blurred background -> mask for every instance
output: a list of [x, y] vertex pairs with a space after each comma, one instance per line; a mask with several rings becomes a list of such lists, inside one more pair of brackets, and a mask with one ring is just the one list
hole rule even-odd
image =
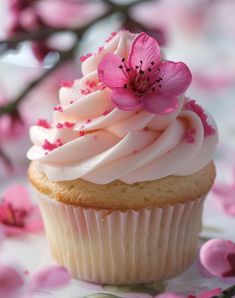
[[197, 100], [207, 108], [216, 119], [220, 132], [220, 142], [216, 156], [218, 166], [223, 169], [218, 171], [218, 177], [230, 179], [232, 170], [235, 165], [235, 124], [234, 120], [235, 106], [235, 20], [234, 16], [235, 6], [235, 0], [153, 0], [145, 1], [77, 0], [1, 0], [0, 5], [0, 136], [0, 188], [7, 185], [13, 179], [24, 179], [28, 162], [25, 156], [27, 150], [30, 146], [28, 131], [29, 126], [35, 123], [38, 118], [50, 119], [51, 109], [57, 104], [58, 96], [58, 91], [61, 81], [74, 79], [80, 76], [80, 64], [79, 57], [100, 47], [112, 32], [123, 28], [136, 32], [144, 31], [156, 38], [162, 47], [165, 57], [170, 60], [182, 60], [188, 64], [193, 74], [193, 82], [188, 92], [188, 96]]

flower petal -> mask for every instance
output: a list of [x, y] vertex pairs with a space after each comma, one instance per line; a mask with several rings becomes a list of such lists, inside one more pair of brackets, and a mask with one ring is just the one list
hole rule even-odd
[[117, 55], [111, 54], [106, 54], [98, 66], [98, 74], [100, 81], [101, 81], [108, 87], [112, 89], [114, 88], [118, 88], [123, 87], [124, 84], [127, 83], [128, 79], [124, 73], [119, 67], [122, 63], [122, 58]]
[[212, 297], [220, 295], [222, 293], [222, 289], [220, 288], [216, 288], [214, 289], [202, 292], [196, 296], [198, 297], [196, 298], [212, 298]]
[[20, 209], [24, 209], [27, 211], [29, 211], [31, 207], [31, 203], [28, 192], [24, 186], [15, 184], [17, 185], [13, 185], [6, 189], [2, 196], [5, 202], [11, 204], [13, 208]]
[[111, 98], [113, 102], [119, 109], [129, 111], [127, 110], [132, 110], [140, 108], [142, 106], [142, 102], [134, 93], [127, 89], [122, 88], [118, 88], [112, 91]]
[[142, 67], [143, 70], [151, 66], [151, 62], [155, 62], [154, 63], [155, 66], [159, 64], [161, 59], [160, 50], [160, 48], [157, 41], [145, 33], [140, 33], [135, 39], [132, 44], [129, 55], [129, 64], [133, 67], [131, 68], [135, 69], [135, 67], [140, 65], [140, 61], [142, 61], [143, 62]]
[[[1, 265], [0, 268], [0, 292], [4, 292], [9, 293], [22, 286], [24, 282], [22, 276], [13, 268], [9, 266]], [[6, 295], [5, 297], [7, 297]]]
[[62, 286], [66, 284], [70, 281], [71, 277], [66, 268], [59, 266], [53, 265], [55, 266], [46, 267], [37, 272], [32, 278], [30, 282], [29, 287], [31, 292], [35, 292], [46, 288], [56, 288]]
[[173, 95], [177, 96], [185, 92], [191, 83], [192, 79], [192, 75], [187, 65], [181, 62], [177, 62], [177, 63], [169, 61], [164, 61], [166, 62], [161, 63], [160, 68], [159, 77], [163, 79], [160, 83], [161, 85], [161, 93], [167, 95]]
[[205, 243], [201, 248], [200, 255], [200, 259], [201, 263], [209, 272], [215, 276], [222, 277], [230, 277], [234, 276], [235, 278], [235, 263], [232, 257], [230, 256], [235, 255], [235, 243], [228, 241], [220, 239], [212, 239]]
[[144, 108], [149, 112], [154, 114], [163, 115], [168, 114], [173, 112], [178, 109], [179, 104], [178, 100], [176, 96], [164, 96], [161, 94], [155, 93], [150, 94], [152, 95], [146, 95], [148, 96], [144, 97], [143, 104]]

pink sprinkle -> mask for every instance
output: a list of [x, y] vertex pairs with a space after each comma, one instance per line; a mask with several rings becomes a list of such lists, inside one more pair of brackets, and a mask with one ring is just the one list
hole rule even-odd
[[84, 136], [85, 134], [85, 132], [84, 131], [80, 131], [79, 134], [80, 136]]
[[61, 87], [65, 87], [70, 88], [73, 86], [74, 82], [75, 81], [70, 80], [69, 81], [65, 81], [61, 82]]
[[99, 47], [98, 50], [98, 54], [100, 54], [104, 49], [103, 45], [102, 47]]
[[186, 141], [190, 144], [195, 143], [195, 141], [194, 134], [196, 133], [196, 129], [195, 128], [191, 128], [187, 130], [185, 137]]
[[93, 55], [91, 54], [93, 53], [88, 53], [88, 54], [81, 56], [79, 60], [81, 61], [79, 62], [84, 62], [86, 60]]
[[103, 90], [107, 87], [102, 83], [101, 83], [98, 88], [98, 90], [102, 91]]
[[42, 119], [38, 119], [37, 123], [35, 124], [37, 125], [48, 129], [52, 127], [51, 126], [47, 121], [48, 120]]
[[81, 94], [86, 95], [87, 95], [91, 93], [91, 90], [87, 89], [81, 89], [80, 92], [81, 90]]
[[63, 108], [59, 105], [59, 106], [54, 107], [54, 110], [59, 112], [63, 112]]
[[107, 115], [112, 111], [109, 110], [107, 110], [103, 112], [102, 115], [106, 116]]
[[117, 34], [117, 32], [112, 32], [110, 36], [106, 41], [107, 42], [111, 41]]
[[202, 122], [204, 130], [204, 135], [205, 137], [211, 135], [213, 135], [215, 133], [215, 129], [209, 124], [207, 120], [208, 116], [205, 113], [203, 109], [200, 105], [197, 104], [195, 100], [191, 100], [185, 103], [185, 109], [195, 112], [200, 118]]
[[91, 122], [91, 119], [87, 119], [85, 122], [86, 124]]
[[63, 128], [63, 124], [62, 123], [58, 123], [56, 126], [56, 128], [60, 129]]
[[70, 128], [74, 127], [74, 123], [66, 121], [65, 123], [64, 121], [64, 127], [69, 128]]
[[96, 87], [97, 83], [98, 82], [93, 81], [89, 81], [89, 80], [85, 83], [90, 87], [88, 88], [92, 88]]
[[45, 140], [44, 143], [42, 146], [43, 149], [49, 151], [51, 151], [63, 145], [63, 142], [62, 144], [61, 139], [57, 139], [54, 143], [49, 142], [46, 138]]
[[75, 102], [72, 100], [71, 99], [70, 104], [73, 104]]

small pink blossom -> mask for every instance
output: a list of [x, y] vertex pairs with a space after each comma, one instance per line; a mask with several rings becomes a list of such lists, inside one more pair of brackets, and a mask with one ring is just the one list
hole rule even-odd
[[42, 146], [43, 149], [49, 151], [49, 152], [54, 150], [59, 147], [63, 145], [62, 141], [60, 140], [62, 139], [57, 139], [54, 143], [50, 142], [46, 139], [45, 138], [44, 144]]
[[184, 108], [187, 110], [195, 112], [198, 115], [202, 122], [204, 130], [204, 134], [205, 138], [207, 136], [213, 135], [215, 133], [215, 129], [208, 123], [208, 117], [201, 106], [197, 104], [195, 100], [190, 100], [185, 103]]
[[235, 217], [235, 168], [234, 166], [233, 175], [233, 182], [231, 183], [217, 183], [213, 186], [212, 191], [214, 193], [216, 201], [219, 206], [226, 214], [230, 216]]
[[228, 241], [220, 239], [213, 239], [208, 241], [201, 247], [200, 254], [200, 259], [202, 266], [212, 274], [212, 275], [220, 277], [235, 277], [235, 243], [231, 241]]
[[0, 203], [0, 224], [1, 228], [6, 235], [15, 235], [27, 232], [36, 232], [42, 230], [43, 225], [38, 207], [32, 204], [28, 193], [26, 189], [21, 185], [13, 185], [8, 188], [5, 191], [2, 195], [2, 199]]
[[98, 66], [98, 73], [100, 81], [112, 90], [111, 97], [114, 104], [121, 110], [132, 110], [140, 108], [144, 108], [148, 112], [161, 115], [170, 113], [176, 110], [179, 104], [177, 96], [185, 92], [191, 83], [192, 77], [191, 73], [187, 66], [181, 62], [161, 61], [160, 49], [157, 41], [152, 38], [145, 33], [141, 33], [136, 37], [131, 46], [127, 60], [114, 54], [106, 54]]

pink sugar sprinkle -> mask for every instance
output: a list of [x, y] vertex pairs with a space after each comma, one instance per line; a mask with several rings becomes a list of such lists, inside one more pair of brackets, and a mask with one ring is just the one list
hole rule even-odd
[[196, 133], [196, 129], [195, 128], [191, 128], [187, 130], [185, 137], [186, 141], [190, 144], [195, 143], [195, 141], [194, 134]]
[[117, 32], [112, 32], [110, 36], [106, 41], [107, 42], [111, 41], [117, 34]]
[[99, 47], [98, 50], [98, 54], [100, 54], [104, 49], [103, 45], [102, 47]]
[[62, 144], [61, 139], [57, 139], [54, 143], [49, 142], [46, 138], [45, 140], [44, 143], [42, 146], [43, 149], [49, 151], [51, 151], [63, 145], [63, 142]]
[[56, 126], [56, 128], [60, 129], [63, 128], [63, 124], [62, 123], [58, 123]]
[[73, 86], [74, 82], [75, 81], [70, 80], [69, 81], [65, 81], [61, 82], [61, 87], [65, 87], [70, 88]]
[[107, 87], [102, 83], [101, 83], [98, 88], [98, 90], [102, 91], [103, 90]]
[[103, 112], [102, 115], [106, 116], [107, 115], [112, 111], [109, 110], [107, 110]]
[[98, 82], [88, 80], [86, 83], [89, 87], [90, 88], [96, 87], [97, 83]]
[[51, 128], [51, 126], [48, 122], [47, 120], [43, 119], [38, 119], [37, 123], [35, 124], [42, 127], [43, 127], [47, 129]]
[[75, 124], [71, 122], [66, 121], [65, 123], [64, 121], [64, 127], [69, 128], [70, 128], [74, 127]]
[[81, 56], [79, 60], [81, 61], [79, 62], [84, 62], [86, 60], [93, 55], [91, 54], [93, 53], [88, 53], [88, 54]]
[[80, 131], [79, 134], [80, 136], [84, 136], [85, 134], [85, 132], [84, 131]]
[[85, 122], [86, 124], [91, 122], [91, 119], [87, 119]]
[[63, 112], [63, 108], [59, 105], [59, 106], [54, 107], [54, 110], [59, 112]]
[[90, 91], [87, 87], [87, 89], [82, 89], [80, 90], [81, 94], [86, 95], [90, 94], [91, 93], [91, 89]]
[[207, 119], [208, 117], [205, 113], [203, 109], [200, 105], [197, 104], [195, 100], [191, 100], [187, 102], [186, 102], [185, 106], [184, 106], [186, 110], [189, 110], [194, 112], [198, 115], [202, 122], [204, 130], [204, 135], [205, 137], [211, 135], [212, 135], [215, 133], [215, 129], [209, 124]]

